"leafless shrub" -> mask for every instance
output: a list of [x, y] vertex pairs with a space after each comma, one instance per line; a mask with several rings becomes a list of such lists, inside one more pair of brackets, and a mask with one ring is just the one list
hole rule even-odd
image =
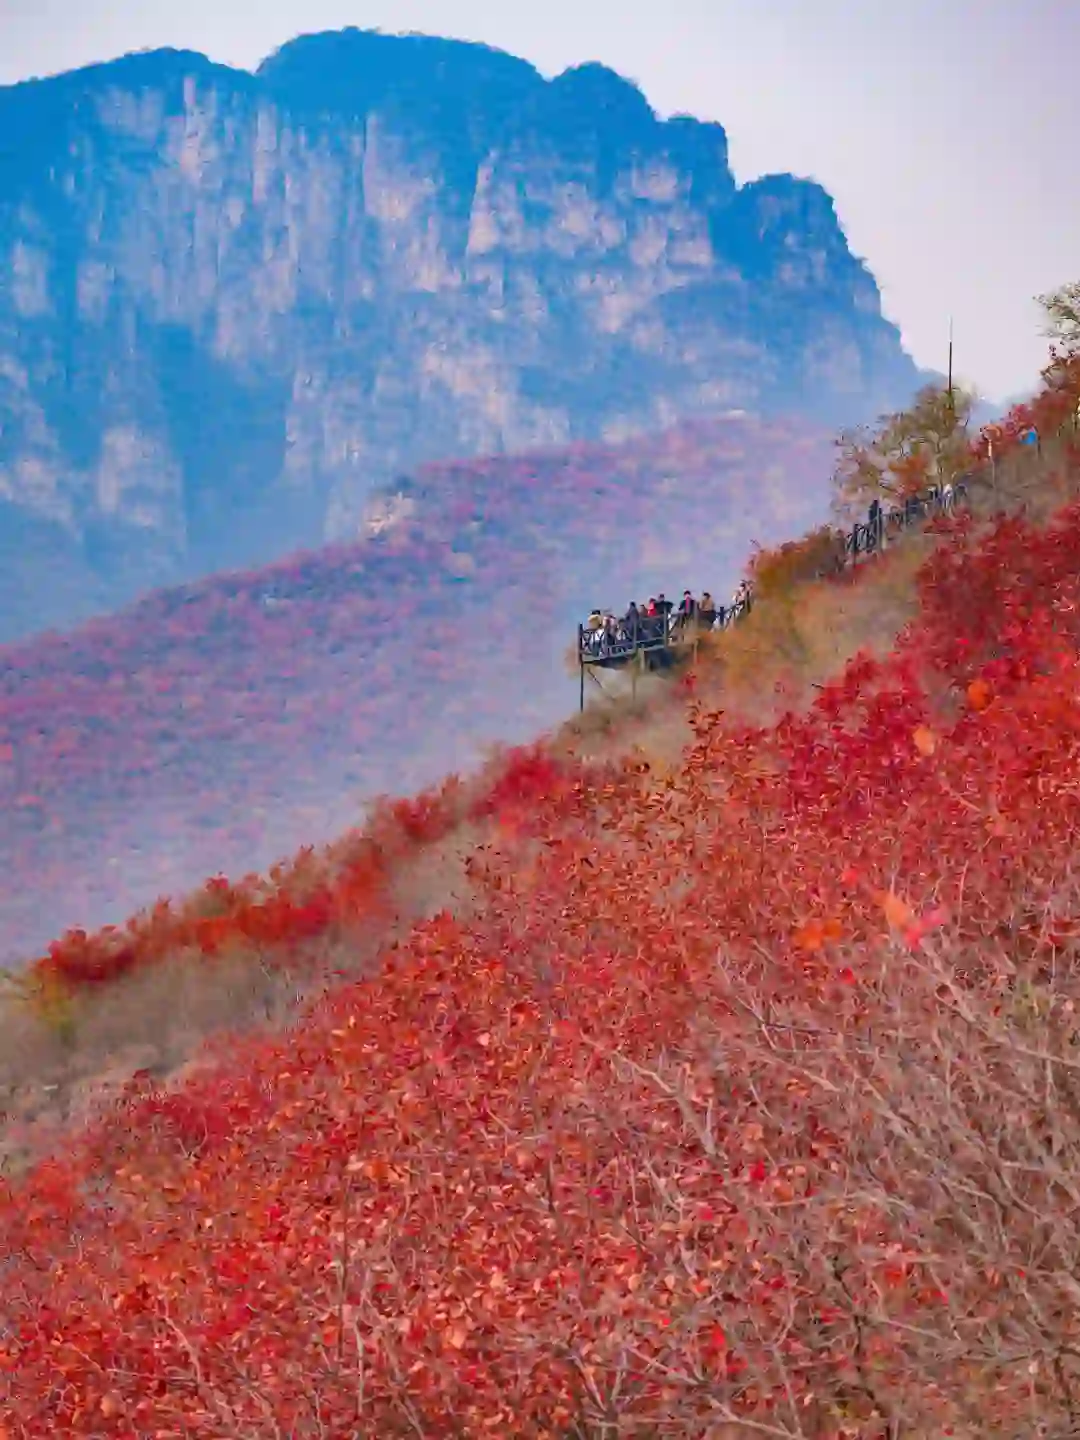
[[[849, 958], [859, 971], [843, 998], [793, 992], [791, 957], [767, 954], [718, 961], [716, 984], [684, 1054], [664, 1054], [648, 1067], [615, 1054], [596, 1118], [614, 1135], [631, 1206], [627, 1223], [650, 1258], [653, 1280], [675, 1291], [666, 1344], [660, 1350], [631, 1324], [607, 1361], [612, 1384], [629, 1356], [662, 1392], [632, 1404], [631, 1414], [662, 1432], [707, 1435], [721, 1421], [745, 1435], [921, 1437], [935, 1435], [1068, 1437], [1080, 1433], [1080, 983], [1075, 954], [1057, 950], [1037, 968], [995, 940], [976, 946], [959, 930], [914, 952], [893, 944]], [[722, 1328], [739, 1374], [719, 1380], [701, 1356], [701, 1337], [714, 1322]], [[701, 1193], [715, 1195], [724, 1242], [694, 1221]]]

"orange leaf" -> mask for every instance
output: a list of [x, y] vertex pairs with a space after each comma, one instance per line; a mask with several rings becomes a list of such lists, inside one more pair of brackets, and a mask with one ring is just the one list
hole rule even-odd
[[977, 711], [985, 710], [991, 701], [991, 690], [986, 681], [981, 679], [975, 679], [967, 686], [967, 696], [970, 707]]
[[892, 889], [881, 894], [880, 899], [886, 920], [890, 927], [896, 929], [901, 929], [911, 924], [915, 917], [913, 911]]
[[825, 938], [823, 926], [820, 921], [813, 920], [806, 923], [795, 932], [793, 939], [794, 944], [803, 949], [811, 951], [821, 950]]
[[793, 934], [793, 943], [800, 948], [814, 952], [820, 950], [826, 942], [838, 940], [842, 934], [842, 928], [839, 921], [833, 918], [823, 920], [809, 920]]
[[913, 731], [913, 740], [916, 748], [922, 755], [927, 756], [933, 754], [937, 746], [937, 737], [933, 731], [924, 725], [920, 725]]

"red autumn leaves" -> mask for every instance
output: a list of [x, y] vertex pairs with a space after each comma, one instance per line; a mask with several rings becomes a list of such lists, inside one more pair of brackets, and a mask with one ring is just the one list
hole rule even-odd
[[[0, 1419], [10, 1435], [249, 1437], [381, 1434], [561, 1436], [611, 1425], [694, 1434], [723, 1423], [783, 1434], [887, 1434], [889, 1411], [920, 1418], [919, 1433], [948, 1433], [961, 1333], [973, 1331], [980, 1433], [1021, 1433], [1032, 1412], [1068, 1423], [1039, 1374], [982, 1344], [1003, 1300], [1008, 1260], [976, 1265], [961, 1245], [931, 1244], [903, 1164], [872, 1194], [868, 1180], [889, 1157], [868, 1125], [868, 1087], [812, 1067], [848, 1032], [878, 1036], [904, 965], [992, 966], [993, 937], [1054, 894], [1053, 923], [1020, 936], [1031, 955], [1060, 965], [1080, 922], [1067, 903], [1080, 822], [1072, 778], [1080, 761], [1080, 506], [1047, 532], [1007, 521], [976, 546], [959, 524], [921, 575], [921, 613], [890, 660], [857, 659], [810, 710], [769, 729], [738, 728], [696, 701], [690, 755], [660, 779], [635, 762], [597, 770], [554, 765], [539, 749], [520, 753], [480, 797], [448, 788], [380, 812], [375, 845], [355, 841], [329, 862], [305, 855], [266, 884], [213, 882], [192, 907], [117, 937], [69, 937], [59, 978], [100, 971], [123, 946], [148, 960], [183, 939], [251, 935], [272, 954], [305, 927], [347, 945], [348, 917], [377, 902], [379, 863], [402, 859], [464, 816], [498, 821], [503, 845], [472, 868], [485, 905], [468, 925], [439, 914], [416, 929], [371, 982], [347, 987], [280, 1041], [238, 1042], [213, 1071], [169, 1096], [140, 1079], [115, 1115], [0, 1199], [4, 1275]], [[932, 1065], [939, 1031], [915, 1031], [920, 1070]], [[1025, 1245], [1025, 1285], [1037, 1284], [1041, 1247]], [[757, 1055], [739, 1046], [755, 1026], [768, 1038]]]
[[[521, 752], [479, 797], [448, 789], [383, 812], [383, 840], [397, 833], [400, 859], [467, 813], [546, 844], [527, 874], [490, 855], [474, 869], [485, 910], [466, 926], [439, 915], [417, 929], [372, 982], [350, 987], [281, 1042], [241, 1044], [221, 1067], [173, 1096], [133, 1085], [123, 1112], [25, 1183], [0, 1212], [8, 1313], [0, 1412], [12, 1433], [220, 1435], [397, 1432], [403, 1419], [430, 1435], [563, 1435], [583, 1414], [693, 1431], [718, 1413], [776, 1428], [797, 1412], [805, 1432], [823, 1434], [852, 1396], [851, 1368], [868, 1313], [896, 1321], [873, 1330], [878, 1383], [923, 1383], [907, 1348], [912, 1335], [991, 1304], [993, 1286], [957, 1253], [933, 1258], [947, 1279], [929, 1276], [906, 1216], [837, 1190], [863, 1124], [857, 1097], [836, 1117], [779, 1028], [770, 1032], [783, 1066], [732, 1068], [708, 1027], [733, 1013], [726, 1044], [783, 1003], [799, 1004], [802, 1028], [857, 1024], [904, 953], [975, 954], [1036, 865], [1041, 885], [1062, 877], [1078, 836], [1075, 798], [1051, 781], [1080, 759], [1076, 668], [1060, 664], [1062, 642], [1080, 643], [1080, 508], [1049, 533], [1006, 524], [973, 551], [960, 527], [926, 569], [922, 614], [890, 661], [859, 658], [811, 710], [770, 730], [736, 729], [698, 701], [690, 756], [659, 781], [635, 763], [597, 771], [555, 765], [539, 750]], [[311, 904], [331, 930], [360, 877], [361, 846], [337, 868], [304, 856], [275, 882], [288, 904], [261, 899], [284, 929]], [[249, 927], [255, 893], [219, 880], [204, 893], [205, 921]], [[951, 715], [932, 712], [921, 682], [935, 676], [957, 699]], [[1067, 945], [1077, 917], [1062, 912], [1045, 944]], [[1003, 1372], [984, 1392], [1007, 1404], [1015, 1377]], [[848, 1261], [839, 1281], [823, 1258], [830, 1245]], [[993, 594], [993, 607], [971, 614], [969, 594]], [[1024, 625], [1037, 599], [1048, 619]]]
[[296, 946], [327, 933], [355, 933], [387, 917], [392, 879], [419, 849], [435, 844], [465, 822], [494, 818], [504, 831], [518, 835], [531, 834], [547, 806], [572, 788], [573, 777], [537, 747], [520, 747], [489, 766], [489, 788], [466, 787], [455, 777], [415, 798], [381, 802], [368, 826], [319, 855], [305, 849], [292, 865], [276, 865], [268, 877], [250, 876], [234, 885], [219, 875], [180, 905], [164, 900], [123, 927], [108, 927], [93, 935], [74, 930], [55, 942], [27, 971], [28, 981], [83, 987], [98, 986], [177, 952], [188, 952], [193, 964], [238, 948], [265, 952], [282, 951], [295, 960]]

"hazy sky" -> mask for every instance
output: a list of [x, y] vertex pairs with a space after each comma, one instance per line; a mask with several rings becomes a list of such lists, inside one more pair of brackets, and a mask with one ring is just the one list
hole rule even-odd
[[1080, 137], [1080, 5], [1074, 0], [663, 0], [252, 0], [0, 0], [0, 83], [51, 73], [135, 49], [169, 45], [201, 51], [218, 61], [248, 68], [297, 33], [356, 25], [482, 40], [527, 57], [547, 76], [582, 60], [599, 59], [638, 82], [661, 115], [682, 111], [722, 122], [729, 134], [733, 167], [740, 182], [779, 169], [814, 177], [834, 195], [853, 250], [867, 259], [882, 288], [885, 308], [920, 364], [945, 367], [949, 313], [954, 316], [957, 370], [995, 400], [1033, 385], [1047, 348], [1034, 295], [1080, 275], [1080, 188], [1077, 184], [1077, 142]]

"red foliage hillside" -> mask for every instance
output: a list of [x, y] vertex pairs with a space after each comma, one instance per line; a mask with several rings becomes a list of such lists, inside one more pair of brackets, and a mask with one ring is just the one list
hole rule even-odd
[[[691, 701], [692, 744], [679, 767], [661, 776], [642, 758], [574, 768], [525, 753], [474, 810], [497, 816], [505, 842], [473, 862], [486, 905], [472, 921], [435, 916], [389, 954], [373, 981], [340, 989], [289, 1036], [223, 1049], [216, 1070], [172, 1093], [135, 1082], [119, 1111], [7, 1192], [0, 1213], [3, 1270], [0, 1419], [7, 1435], [244, 1437], [734, 1435], [794, 1437], [1074, 1434], [1079, 1374], [1075, 1303], [1080, 1106], [1075, 1080], [1080, 1000], [1080, 806], [1080, 502], [1043, 529], [1014, 517], [980, 530], [970, 516], [941, 522], [945, 537], [919, 576], [920, 612], [886, 662], [860, 657], [804, 713], [755, 729]], [[418, 833], [436, 834], [443, 820], [429, 803], [411, 813]]]
[[472, 761], [485, 741], [522, 739], [563, 715], [573, 698], [562, 660], [572, 620], [599, 587], [613, 599], [643, 585], [721, 585], [734, 579], [752, 537], [797, 533], [821, 514], [827, 493], [829, 443], [801, 427], [733, 419], [684, 426], [649, 441], [434, 468], [419, 477], [423, 499], [413, 519], [377, 540], [300, 556], [256, 573], [220, 576], [185, 589], [157, 593], [124, 612], [63, 635], [0, 651], [0, 858], [7, 881], [0, 902], [0, 963], [17, 959], [68, 924], [97, 924], [196, 883], [211, 872], [260, 869], [306, 840], [325, 840], [355, 819], [363, 797], [412, 789]]

